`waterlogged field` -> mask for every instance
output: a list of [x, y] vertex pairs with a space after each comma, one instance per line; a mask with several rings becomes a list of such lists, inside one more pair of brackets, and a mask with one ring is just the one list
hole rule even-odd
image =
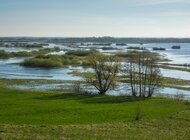
[[[52, 43], [38, 48], [14, 47], [0, 47], [0, 50], [10, 53], [14, 52], [18, 53], [22, 51], [28, 51], [18, 55], [26, 54], [31, 56], [15, 56], [19, 54], [3, 55], [8, 57], [0, 59], [0, 139], [45, 139], [82, 139], [116, 139], [131, 140], [138, 139], [147, 140], [168, 139], [177, 140], [179, 139], [188, 140], [190, 136], [190, 105], [188, 100], [190, 100], [190, 70], [187, 66], [190, 55], [190, 44], [146, 44], [142, 45], [138, 44], [131, 44], [119, 46], [113, 43], [111, 46], [97, 45], [91, 45], [94, 43], [80, 45], [52, 44]], [[165, 61], [161, 62], [161, 69], [163, 81], [163, 87], [157, 91], [154, 97], [148, 99], [128, 96], [131, 92], [130, 85], [127, 78], [124, 78], [123, 73], [118, 74], [119, 81], [118, 86], [113, 90], [108, 91], [107, 96], [96, 96], [97, 92], [95, 88], [86, 84], [83, 80], [83, 73], [93, 71], [87, 64], [79, 62], [86, 60], [90, 50], [95, 49], [100, 52], [110, 55], [114, 55], [118, 53], [124, 53], [133, 50], [142, 51], [142, 48], [146, 48], [146, 51], [157, 52], [164, 56]], [[34, 67], [24, 66], [22, 63], [27, 59], [31, 59], [37, 56], [32, 51], [48, 48], [53, 50], [42, 50], [38, 59], [46, 59], [49, 54], [54, 56], [51, 60], [61, 61], [65, 54], [72, 56], [73, 61], [64, 61], [62, 67]], [[77, 94], [73, 92], [74, 85], [79, 82], [82, 90], [86, 91], [91, 94]], [[174, 45], [180, 45], [182, 49], [170, 49]], [[166, 50], [152, 50], [153, 47], [161, 48], [166, 48]], [[71, 51], [73, 50], [80, 50], [79, 52]]]
[[[164, 61], [161, 63], [174, 64], [176, 65], [162, 67], [161, 71], [163, 76], [164, 77], [184, 80], [184, 85], [178, 85], [178, 83], [169, 86], [166, 86], [159, 91], [158, 90], [158, 95], [162, 94], [167, 95], [177, 94], [178, 93], [183, 94], [187, 100], [190, 96], [189, 91], [189, 87], [184, 87], [190, 80], [190, 68], [182, 65], [189, 65], [190, 55], [190, 49], [189, 44], [185, 43], [176, 44], [168, 43], [134, 44], [128, 44], [120, 46], [121, 45], [111, 44], [110, 46], [98, 45], [93, 45], [93, 43], [79, 45], [59, 44], [55, 44], [51, 43], [45, 45], [38, 48], [16, 47], [0, 47], [0, 49], [10, 53], [13, 52], [25, 51], [30, 52], [36, 50], [48, 48], [53, 49], [51, 53], [51, 51], [46, 54], [56, 55], [60, 56], [64, 55], [69, 51], [73, 50], [88, 51], [91, 49], [95, 49], [103, 53], [112, 55], [116, 53], [122, 53], [127, 52], [133, 50], [138, 50], [145, 49], [149, 51], [160, 53], [168, 61]], [[79, 65], [78, 66], [74, 66], [71, 64], [64, 67], [58, 68], [27, 67], [19, 64], [23, 62], [26, 59], [32, 58], [32, 56], [28, 57], [22, 57], [0, 58], [0, 78], [7, 79], [31, 79], [31, 81], [35, 79], [54, 80], [60, 80], [64, 82], [58, 84], [49, 82], [48, 84], [39, 84], [31, 82], [33, 84], [27, 84], [21, 85], [16, 83], [8, 86], [24, 89], [31, 89], [44, 90], [57, 89], [61, 90], [68, 86], [62, 86], [60, 85], [66, 82], [72, 84], [73, 81], [80, 81], [84, 79], [79, 74], [87, 71], [91, 71], [90, 69]], [[122, 84], [121, 82], [119, 88], [114, 91], [110, 91], [110, 95], [122, 95], [129, 94], [128, 91], [131, 90]], [[171, 49], [174, 45], [182, 47], [179, 49]], [[153, 50], [153, 48], [165, 48], [165, 50]], [[61, 50], [54, 52], [53, 48], [58, 48]]]

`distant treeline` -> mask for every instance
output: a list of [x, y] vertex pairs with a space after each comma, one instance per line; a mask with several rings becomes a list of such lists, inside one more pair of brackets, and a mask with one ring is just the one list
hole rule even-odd
[[123, 38], [105, 37], [94, 37], [76, 38], [70, 38], [52, 37], [0, 37], [0, 42], [37, 42], [54, 43], [85, 43], [89, 42], [106, 43], [144, 43], [142, 44], [151, 43], [190, 43], [190, 38]]

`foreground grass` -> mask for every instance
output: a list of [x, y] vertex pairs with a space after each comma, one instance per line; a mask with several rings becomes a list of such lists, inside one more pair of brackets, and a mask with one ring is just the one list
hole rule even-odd
[[[189, 132], [190, 130], [190, 104], [186, 102], [169, 99], [157, 98], [147, 99], [124, 97], [82, 95], [78, 95], [70, 93], [48, 92], [24, 91], [0, 87], [0, 138], [5, 139], [188, 139], [190, 136]], [[135, 121], [136, 111], [140, 107], [142, 118], [140, 121]]]

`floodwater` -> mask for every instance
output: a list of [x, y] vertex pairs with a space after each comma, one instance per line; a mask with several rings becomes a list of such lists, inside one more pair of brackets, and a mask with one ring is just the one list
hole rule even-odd
[[[68, 89], [73, 87], [73, 84], [71, 83], [61, 83], [57, 84], [51, 84], [33, 85], [12, 85], [8, 87], [22, 89], [39, 90], [45, 91], [48, 90], [59, 90]], [[166, 88], [162, 88], [156, 91], [156, 94], [153, 96], [160, 96], [165, 97], [165, 96], [169, 97], [173, 97], [173, 98], [180, 95], [185, 99], [190, 100], [190, 91], [177, 89], [175, 88], [170, 88], [164, 87]], [[109, 90], [107, 93], [107, 95], [116, 96], [124, 96], [128, 95], [129, 96], [131, 95], [131, 91], [130, 84], [122, 83], [120, 83], [117, 88], [113, 90]], [[82, 90], [86, 91], [92, 94], [97, 94], [98, 92], [95, 88], [91, 86], [81, 85]]]
[[81, 78], [76, 76], [71, 75], [73, 74], [68, 74], [70, 73], [74, 70], [76, 70], [78, 69], [74, 67], [60, 68], [53, 68], [49, 69], [41, 68], [32, 68], [21, 66], [18, 64], [13, 64], [16, 63], [23, 61], [26, 58], [11, 58], [9, 59], [0, 59], [0, 78], [15, 79], [42, 79], [59, 80], [81, 80]]
[[[15, 63], [23, 62], [22, 61], [27, 57], [24, 57], [20, 58], [0, 59], [0, 78], [15, 79], [39, 79], [58, 80], [75, 81], [82, 80], [82, 78], [78, 76], [75, 76], [71, 74], [73, 71], [77, 71], [81, 72], [85, 71], [89, 71], [89, 69], [85, 69], [81, 67], [76, 67], [54, 68], [47, 69], [43, 68], [30, 68], [21, 66]], [[79, 48], [71, 48], [67, 46], [59, 44], [49, 44], [49, 46], [44, 46], [44, 48], [51, 48], [58, 47], [62, 49], [79, 50], [88, 50], [95, 47], [101, 52], [107, 53], [122, 52], [128, 52], [127, 47], [143, 47], [147, 48], [152, 51], [153, 46], [154, 47], [159, 47], [166, 48], [166, 50], [164, 51], [153, 51], [166, 55], [168, 59], [172, 60], [172, 61], [168, 63], [175, 64], [190, 64], [190, 44], [186, 43], [182, 43], [178, 44], [174, 43], [154, 43], [150, 44], [146, 44], [142, 45], [138, 44], [129, 44], [126, 46], [117, 46], [114, 44], [110, 46], [116, 49], [108, 50], [104, 50], [101, 48], [106, 46], [82, 46]], [[165, 77], [175, 78], [177, 79], [190, 80], [190, 74], [189, 72], [173, 70], [165, 69], [161, 69], [162, 75]], [[41, 90], [45, 89], [45, 90], [57, 88], [58, 89], [68, 87], [68, 85], [62, 84], [51, 84], [47, 85], [27, 85], [29, 86], [23, 85], [15, 85], [15, 87], [23, 89], [36, 89]], [[176, 88], [165, 88], [161, 90], [160, 91], [161, 94], [168, 94], [172, 93], [175, 94], [179, 92], [179, 93], [183, 93], [186, 97], [190, 98], [190, 93], [189, 91], [174, 89]], [[4, 50], [8, 52], [29, 51], [33, 50], [37, 50], [38, 49], [17, 48], [11, 47], [13, 48], [0, 47], [0, 50]], [[109, 95], [125, 95], [127, 90], [128, 89], [124, 88], [128, 86], [122, 86], [116, 90], [109, 91]], [[60, 52], [53, 52], [50, 54], [61, 55], [65, 54], [65, 50]], [[170, 48], [175, 45], [180, 45], [182, 49], [172, 49]]]
[[[169, 62], [169, 63], [174, 64], [190, 64], [190, 43], [152, 43], [150, 44], [145, 44], [144, 47], [150, 48], [155, 47], [159, 47], [166, 48], [166, 50], [164, 51], [155, 51], [153, 52], [157, 52], [167, 55], [167, 58], [173, 61]], [[179, 49], [174, 49], [170, 48], [173, 46], [181, 46], [181, 48]]]

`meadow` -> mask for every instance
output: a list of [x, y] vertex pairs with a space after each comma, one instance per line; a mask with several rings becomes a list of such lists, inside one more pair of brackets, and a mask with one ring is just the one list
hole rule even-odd
[[0, 87], [0, 138], [3, 139], [132, 139], [188, 139], [190, 136], [189, 132], [190, 130], [190, 106], [189, 102], [175, 99], [161, 98], [151, 98], [147, 99], [124, 96], [104, 96], [76, 94], [69, 90], [61, 91], [63, 92], [54, 91], [48, 92], [11, 89], [4, 87]]

